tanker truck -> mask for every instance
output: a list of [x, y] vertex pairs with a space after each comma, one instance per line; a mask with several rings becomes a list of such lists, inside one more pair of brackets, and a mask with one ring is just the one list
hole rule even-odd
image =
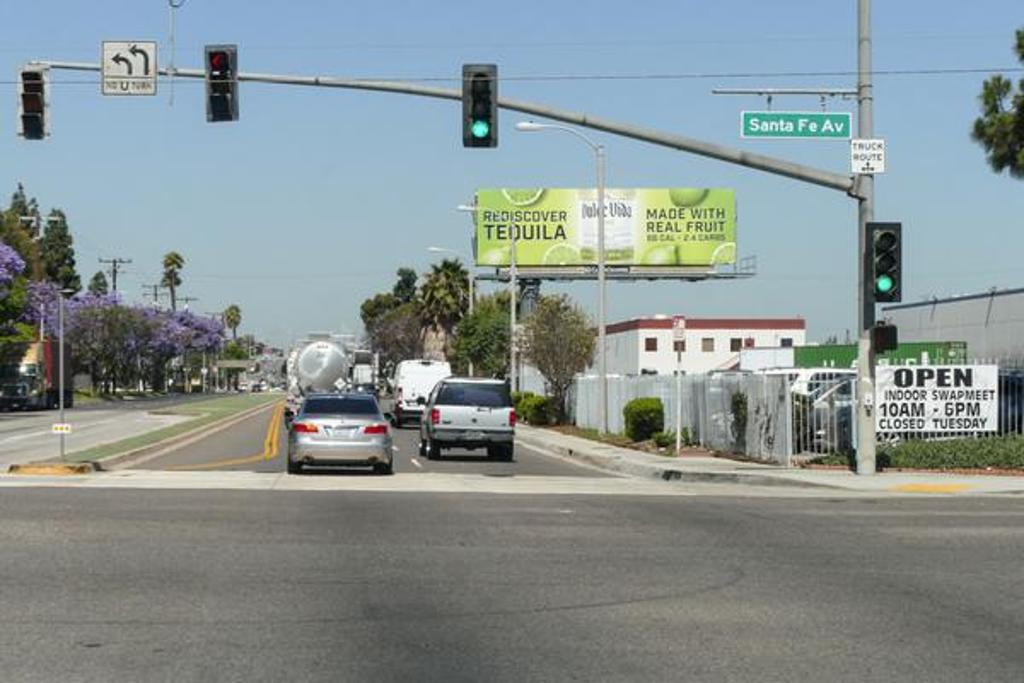
[[328, 392], [340, 389], [349, 375], [351, 359], [343, 345], [326, 335], [311, 335], [310, 339], [295, 349], [289, 358], [288, 366], [289, 374], [289, 391], [296, 397], [318, 392]]

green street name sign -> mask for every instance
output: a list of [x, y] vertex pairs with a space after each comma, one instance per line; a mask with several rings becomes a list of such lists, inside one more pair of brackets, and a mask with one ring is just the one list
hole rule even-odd
[[775, 111], [742, 111], [741, 116], [741, 138], [807, 138], [850, 139], [852, 119], [850, 112], [797, 112]]

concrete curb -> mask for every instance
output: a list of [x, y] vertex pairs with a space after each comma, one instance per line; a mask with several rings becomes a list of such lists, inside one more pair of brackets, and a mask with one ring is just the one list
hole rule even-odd
[[8, 474], [36, 476], [59, 476], [91, 474], [97, 470], [95, 463], [87, 462], [83, 463], [40, 463], [10, 464]]
[[209, 436], [220, 432], [262, 411], [273, 407], [278, 401], [272, 401], [188, 431], [162, 440], [158, 442], [135, 448], [94, 461], [86, 461], [86, 464], [91, 465], [98, 471], [106, 471], [122, 468], [140, 463], [159, 456], [172, 449], [189, 445]]
[[841, 489], [841, 487], [755, 472], [694, 470], [679, 466], [678, 461], [667, 461], [663, 464], [644, 462], [639, 457], [635, 459], [617, 452], [622, 449], [569, 436], [563, 436], [567, 440], [572, 440], [574, 447], [553, 443], [545, 437], [543, 430], [537, 428], [517, 429], [516, 439], [529, 446], [541, 449], [563, 458], [583, 463], [607, 471], [634, 477], [698, 483], [720, 483], [765, 486], [831, 489]]

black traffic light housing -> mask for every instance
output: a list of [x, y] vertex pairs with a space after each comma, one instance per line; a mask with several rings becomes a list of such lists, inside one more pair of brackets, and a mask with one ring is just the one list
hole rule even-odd
[[872, 347], [875, 353], [881, 353], [898, 349], [898, 328], [894, 325], [883, 322], [875, 324], [871, 330]]
[[867, 226], [867, 244], [870, 256], [867, 272], [869, 276], [865, 284], [872, 301], [877, 302], [898, 302], [902, 300], [902, 227], [901, 223], [881, 222], [869, 222]]
[[19, 135], [28, 140], [42, 140], [49, 134], [48, 125], [48, 105], [47, 101], [48, 79], [48, 70], [44, 67], [25, 66], [19, 70], [19, 118], [20, 124]]
[[236, 45], [206, 45], [204, 53], [207, 122], [236, 121], [239, 117], [238, 90], [238, 62]]
[[463, 147], [478, 147], [491, 148], [498, 146], [498, 109], [497, 105], [498, 95], [497, 66], [493, 64], [464, 64], [462, 73], [463, 129]]

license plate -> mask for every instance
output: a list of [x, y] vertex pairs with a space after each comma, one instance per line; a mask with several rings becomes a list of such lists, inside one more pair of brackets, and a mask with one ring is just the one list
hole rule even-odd
[[483, 440], [484, 436], [484, 433], [480, 431], [469, 431], [464, 434], [464, 438], [467, 440]]

